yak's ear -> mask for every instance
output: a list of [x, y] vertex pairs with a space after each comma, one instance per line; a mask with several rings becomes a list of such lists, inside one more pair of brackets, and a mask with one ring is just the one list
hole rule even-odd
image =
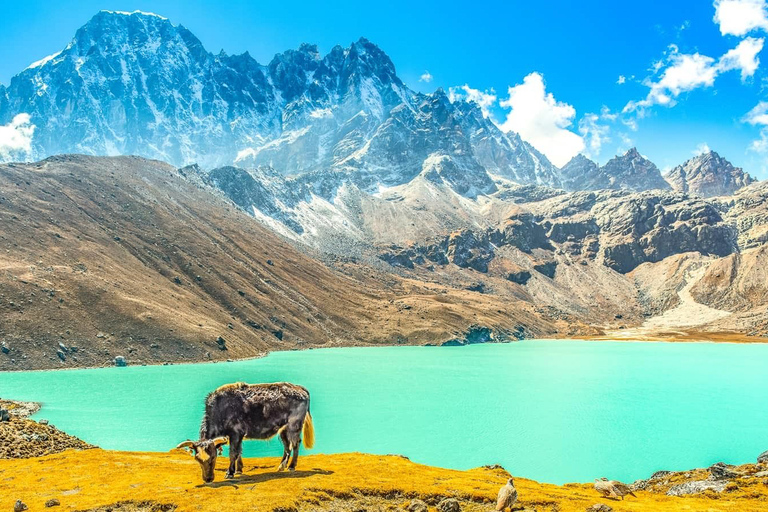
[[222, 436], [224, 437], [219, 437], [214, 439], [213, 442], [214, 444], [217, 448], [221, 446], [229, 443], [229, 440], [227, 436]]
[[190, 454], [194, 449], [194, 442], [188, 440], [179, 444], [176, 448], [177, 449], [185, 449], [190, 451]]

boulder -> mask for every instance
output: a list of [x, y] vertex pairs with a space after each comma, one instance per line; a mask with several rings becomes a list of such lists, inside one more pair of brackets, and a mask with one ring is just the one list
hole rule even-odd
[[532, 275], [530, 271], [521, 269], [522, 270], [507, 273], [506, 279], [512, 282], [522, 285], [526, 285], [530, 279]]
[[442, 500], [438, 503], [437, 508], [440, 512], [461, 512], [461, 507], [458, 501], [454, 498], [447, 498]]
[[127, 362], [123, 356], [116, 356], [114, 359], [114, 363], [116, 367], [123, 367], [127, 366]]
[[766, 451], [764, 452], [758, 456], [757, 461], [759, 463], [768, 464], [768, 451]]
[[722, 462], [720, 462], [713, 465], [708, 468], [711, 474], [712, 479], [717, 480], [733, 479], [739, 475], [730, 469], [729, 466]]
[[598, 503], [591, 506], [586, 509], [586, 512], [611, 512], [613, 511], [612, 507], [609, 506], [605, 504], [599, 503]]
[[60, 506], [60, 502], [59, 500], [54, 498], [47, 501], [46, 500], [45, 507], [48, 508], [59, 506]]
[[10, 416], [9, 412], [5, 409], [0, 409], [0, 422], [5, 422], [10, 421]]
[[428, 508], [427, 504], [423, 501], [418, 499], [413, 499], [408, 505], [406, 509], [409, 512], [428, 512]]
[[724, 490], [728, 482], [725, 481], [700, 480], [687, 482], [673, 486], [665, 493], [669, 496], [682, 496], [696, 494], [700, 494], [706, 491], [710, 490], [718, 493]]
[[543, 275], [552, 279], [554, 278], [556, 269], [558, 264], [554, 261], [550, 261], [534, 265], [534, 270], [535, 270]]

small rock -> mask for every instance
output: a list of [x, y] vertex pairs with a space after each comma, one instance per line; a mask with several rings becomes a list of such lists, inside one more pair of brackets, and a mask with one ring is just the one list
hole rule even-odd
[[709, 470], [714, 480], [722, 480], [736, 478], [738, 475], [733, 471], [729, 469], [728, 465], [722, 462], [720, 462], [710, 466]]
[[216, 341], [220, 350], [224, 351], [228, 350], [226, 345], [226, 341], [223, 337], [219, 336], [218, 336]]
[[758, 456], [757, 461], [759, 463], [761, 463], [768, 464], [768, 451], [766, 451], [764, 452]]
[[14, 512], [22, 512], [27, 510], [28, 509], [27, 505], [20, 500], [17, 500], [14, 506]]
[[115, 366], [119, 367], [123, 367], [127, 366], [127, 362], [123, 356], [117, 356], [114, 358], [114, 362]]
[[407, 510], [410, 512], [427, 512], [428, 510], [427, 504], [421, 500], [417, 499], [413, 499], [407, 506]]
[[182, 283], [182, 281], [180, 277], [176, 276], [173, 280], [175, 284], [181, 285]]
[[41, 419], [39, 422], [40, 425], [47, 425], [49, 424], [49, 420], [45, 419]]
[[59, 358], [62, 362], [66, 361], [66, 356], [64, 352], [60, 350], [59, 349], [56, 353]]
[[232, 323], [228, 323], [227, 326], [230, 329], [234, 329], [234, 327]]
[[104, 333], [100, 332], [96, 335], [97, 338], [102, 339], [106, 337], [106, 335]]
[[447, 498], [442, 500], [438, 503], [437, 508], [440, 512], [461, 512], [461, 507], [458, 501], [454, 498]]
[[5, 422], [10, 421], [10, 415], [8, 411], [4, 409], [0, 409], [0, 422]]
[[59, 500], [54, 498], [47, 501], [46, 500], [45, 507], [49, 508], [58, 506], [60, 505], [60, 501]]
[[0, 344], [0, 351], [5, 354], [8, 354], [10, 351], [9, 347], [7, 346], [5, 342], [4, 342]]
[[602, 503], [598, 503], [591, 506], [586, 509], [587, 512], [611, 512], [613, 511], [612, 507]]
[[718, 493], [723, 491], [725, 489], [727, 482], [723, 481], [700, 480], [698, 481], [691, 481], [676, 485], [669, 489], [666, 494], [669, 496], [681, 496], [695, 494], [700, 494], [707, 490], [711, 490]]
[[266, 260], [266, 263], [271, 266], [274, 265], [273, 261], [271, 259], [267, 259], [269, 260]]

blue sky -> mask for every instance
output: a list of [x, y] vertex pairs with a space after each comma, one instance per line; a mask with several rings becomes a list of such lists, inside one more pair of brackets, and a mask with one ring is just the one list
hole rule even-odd
[[6, 83], [30, 63], [64, 48], [79, 27], [100, 9], [152, 11], [192, 30], [211, 52], [241, 53], [247, 49], [259, 62], [267, 63], [275, 53], [312, 41], [324, 52], [336, 44], [346, 45], [363, 35], [379, 45], [392, 58], [402, 79], [413, 88], [426, 93], [441, 87], [457, 96], [470, 96], [487, 105], [487, 112], [505, 129], [514, 129], [557, 162], [580, 150], [601, 162], [633, 145], [664, 169], [692, 157], [699, 147], [710, 147], [761, 179], [768, 178], [768, 104], [768, 75], [759, 59], [766, 59], [762, 41], [768, 33], [767, 0], [591, 1], [551, 0], [547, 2], [419, 2], [392, 0], [386, 2], [160, 1], [0, 1], [0, 83]]

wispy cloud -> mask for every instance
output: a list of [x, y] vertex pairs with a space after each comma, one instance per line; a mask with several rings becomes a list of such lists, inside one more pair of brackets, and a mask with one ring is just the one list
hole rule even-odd
[[474, 102], [479, 106], [485, 117], [490, 117], [490, 108], [497, 102], [497, 97], [493, 89], [484, 91], [472, 88], [467, 84], [460, 86], [449, 88], [449, 100], [452, 102], [460, 100]]
[[697, 147], [691, 152], [696, 156], [701, 155], [707, 153], [709, 153], [711, 150], [709, 146], [706, 142], [702, 142], [697, 145]]
[[643, 83], [651, 89], [644, 100], [630, 101], [623, 109], [624, 113], [638, 111], [655, 105], [674, 106], [679, 95], [696, 89], [713, 86], [717, 77], [722, 73], [733, 70], [739, 70], [743, 81], [752, 76], [759, 66], [758, 54], [763, 48], [764, 40], [750, 37], [743, 40], [734, 48], [718, 59], [697, 53], [691, 54], [680, 53], [677, 45], [670, 45], [666, 58], [656, 67], [658, 76], [646, 78]]
[[30, 121], [30, 116], [24, 112], [15, 116], [9, 124], [4, 125], [0, 125], [0, 161], [6, 161], [16, 159], [24, 159], [31, 151], [31, 143], [35, 127]]
[[626, 82], [626, 78], [624, 75], [620, 75], [617, 80], [616, 83], [622, 85], [620, 84], [624, 84]]
[[428, 83], [432, 82], [433, 78], [433, 76], [429, 71], [425, 71], [419, 78], [419, 82], [423, 82]]

